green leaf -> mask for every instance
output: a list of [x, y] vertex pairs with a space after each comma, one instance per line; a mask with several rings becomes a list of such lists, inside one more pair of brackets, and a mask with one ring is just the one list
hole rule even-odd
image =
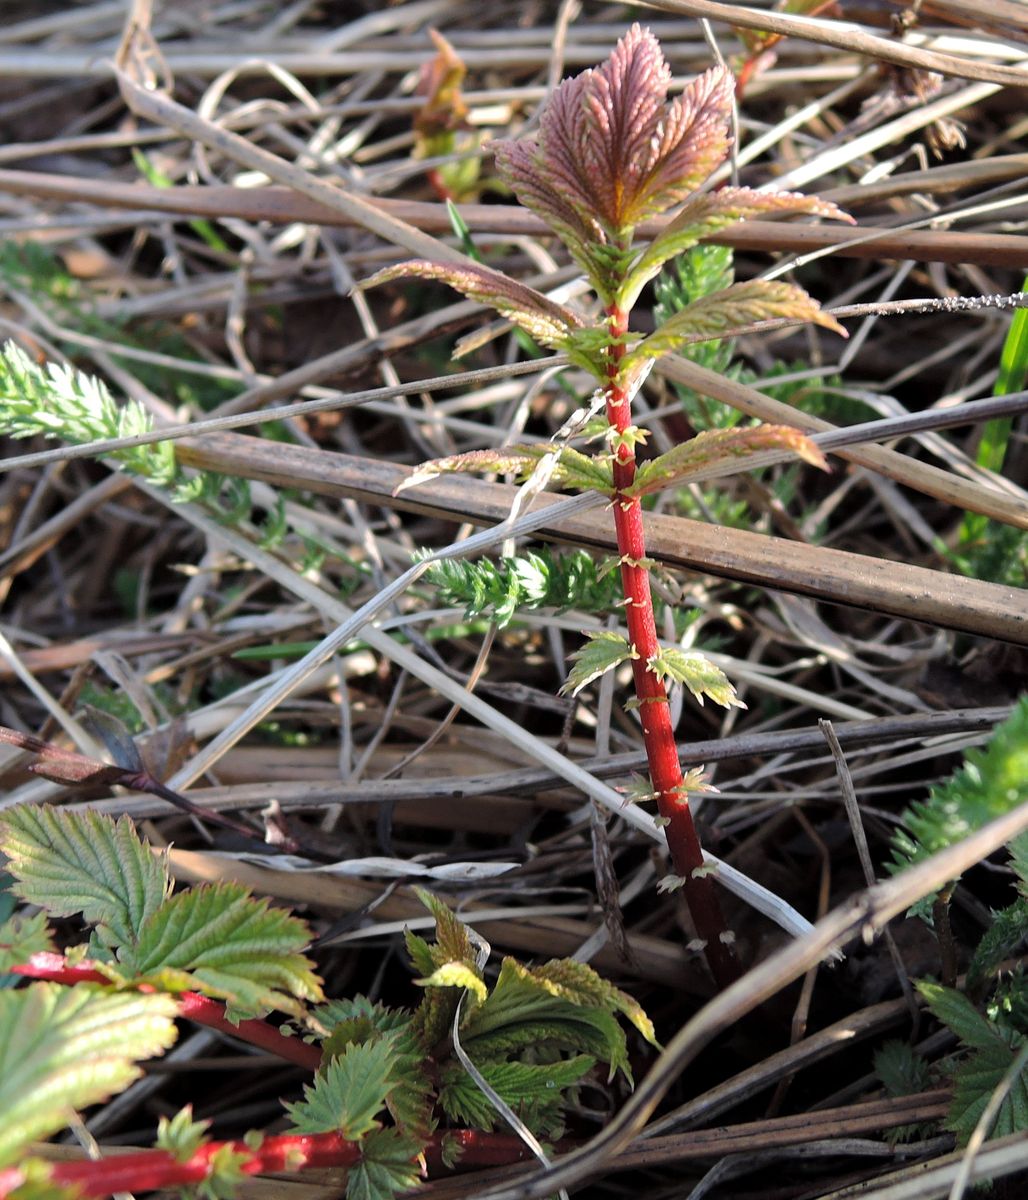
[[300, 951], [311, 941], [306, 924], [264, 900], [253, 898], [241, 884], [225, 882], [194, 888], [174, 896], [143, 922], [136, 946], [121, 954], [121, 964], [140, 978], [151, 978], [173, 991], [191, 988], [226, 1000], [229, 1020], [260, 1015], [272, 1008], [299, 1016], [305, 1011], [300, 1001], [321, 1001], [321, 983]]
[[745, 708], [744, 704], [738, 699], [734, 688], [724, 673], [700, 652], [683, 650], [671, 647], [661, 647], [660, 652], [649, 660], [647, 666], [660, 679], [670, 678], [675, 682], [685, 686], [702, 706], [705, 696], [724, 708], [736, 707]]
[[[499, 1095], [534, 1131], [538, 1130], [540, 1117], [551, 1120], [563, 1106], [563, 1090], [578, 1084], [595, 1064], [595, 1059], [587, 1054], [540, 1065], [515, 1062], [475, 1062], [476, 1066], [486, 1081]], [[440, 1090], [440, 1104], [447, 1117], [454, 1122], [489, 1131], [494, 1128], [500, 1115], [470, 1075], [457, 1063], [452, 1063], [444, 1070]], [[540, 1109], [554, 1110], [544, 1116]]]
[[425, 889], [416, 886], [415, 893], [420, 901], [428, 908], [436, 922], [436, 945], [429, 948], [434, 966], [440, 966], [447, 962], [461, 962], [468, 966], [476, 967], [477, 963], [475, 951], [470, 938], [467, 927], [442, 900]]
[[779, 281], [750, 280], [698, 299], [668, 320], [623, 357], [621, 371], [631, 371], [646, 359], [658, 359], [686, 345], [734, 336], [766, 321], [785, 319], [818, 324], [845, 337], [847, 332], [801, 288]]
[[422, 1181], [416, 1162], [424, 1146], [415, 1138], [394, 1129], [383, 1129], [370, 1134], [363, 1143], [361, 1161], [347, 1173], [347, 1200], [389, 1200], [399, 1193], [414, 1189]]
[[[960, 841], [995, 818], [1011, 811], [1028, 800], [1028, 696], [1022, 696], [1009, 718], [997, 727], [986, 746], [968, 751], [964, 765], [942, 784], [932, 788], [927, 800], [914, 803], [902, 815], [903, 828], [893, 837], [893, 858], [887, 869], [894, 873]], [[1023, 881], [1028, 880], [1028, 839], [1023, 836], [1011, 842], [1014, 869]], [[1028, 891], [1028, 883], [1022, 882], [1020, 891]]]
[[978, 994], [1002, 962], [1021, 947], [1028, 934], [1028, 901], [1020, 897], [1013, 904], [993, 915], [993, 922], [981, 938], [968, 968], [966, 987], [971, 994]]
[[953, 1077], [953, 1095], [945, 1126], [957, 1135], [959, 1145], [966, 1145], [994, 1092], [1002, 1085], [1019, 1057], [1021, 1065], [1011, 1087], [1001, 1102], [989, 1134], [990, 1138], [1007, 1136], [1028, 1129], [1028, 1078], [1024, 1063], [1024, 1039], [1010, 1031], [996, 1028], [993, 1041], [987, 1046], [975, 1051], [957, 1067]]
[[301, 1133], [338, 1132], [347, 1140], [357, 1141], [381, 1126], [377, 1116], [385, 1106], [386, 1098], [395, 1085], [394, 1070], [397, 1061], [391, 1040], [383, 1039], [373, 1043], [349, 1044], [343, 1053], [329, 1062], [318, 1074], [313, 1085], [304, 1087], [304, 1100], [285, 1106], [295, 1128]]
[[534, 978], [554, 985], [562, 997], [582, 1006], [593, 1006], [622, 1013], [651, 1045], [659, 1047], [652, 1022], [637, 1000], [602, 977], [589, 965], [570, 958], [552, 960], [531, 969]]
[[22, 915], [11, 917], [0, 926], [0, 974], [9, 972], [14, 966], [26, 963], [35, 954], [54, 950], [53, 944], [47, 921], [47, 914], [41, 911], [31, 916]]
[[561, 694], [576, 695], [583, 688], [623, 662], [638, 658], [638, 652], [620, 635], [611, 631], [602, 631], [587, 634], [589, 639], [585, 646], [570, 656], [576, 663], [570, 672], [567, 680], [560, 690]]
[[755, 216], [793, 212], [819, 215], [853, 223], [853, 219], [832, 203], [818, 198], [785, 192], [762, 192], [747, 188], [725, 187], [690, 197], [676, 216], [642, 254], [624, 277], [617, 297], [620, 307], [630, 310], [647, 282], [657, 274], [666, 262], [696, 245], [704, 238], [738, 221]]
[[0, 819], [0, 848], [9, 860], [9, 869], [17, 879], [13, 889], [20, 897], [45, 909], [53, 916], [67, 916], [81, 912], [88, 923], [96, 925], [101, 942], [110, 947], [132, 946], [140, 927], [161, 906], [171, 887], [165, 855], [156, 855], [139, 838], [128, 816], [115, 821], [96, 812], [77, 813], [50, 806], [22, 806], [7, 810]]
[[426, 987], [454, 987], [468, 989], [478, 1001], [484, 1000], [487, 994], [487, 988], [476, 968], [470, 967], [464, 963], [451, 961], [443, 964], [434, 970], [430, 976], [414, 979], [416, 984]]
[[206, 1140], [206, 1136], [211, 1124], [210, 1119], [194, 1120], [192, 1104], [181, 1108], [171, 1119], [163, 1116], [159, 1118], [155, 1147], [171, 1154], [180, 1162], [187, 1162]]
[[979, 1049], [985, 1049], [993, 1046], [997, 1039], [996, 1027], [982, 1015], [962, 993], [934, 982], [921, 980], [916, 986], [934, 1015], [967, 1045]]
[[547, 346], [561, 348], [571, 332], [584, 324], [574, 311], [551, 300], [542, 293], [498, 271], [478, 263], [437, 263], [424, 260], [412, 260], [380, 271], [360, 285], [364, 290], [401, 277], [415, 277], [443, 282], [470, 299], [490, 307]]
[[65, 1126], [69, 1111], [103, 1101], [127, 1087], [143, 1074], [135, 1061], [157, 1055], [174, 1044], [176, 1004], [170, 996], [131, 993], [109, 994], [83, 984], [70, 989], [47, 983], [35, 983], [24, 989], [0, 991], [0, 1149], [0, 1166], [9, 1162], [32, 1140], [48, 1136]]
[[532, 446], [516, 445], [494, 449], [477, 450], [427, 461], [419, 465], [396, 489], [396, 494], [446, 473], [493, 473], [514, 475], [519, 482], [527, 480], [543, 458], [559, 455], [550, 475], [552, 482], [563, 487], [581, 490], [596, 490], [608, 495], [613, 493], [612, 469], [606, 458], [585, 455], [571, 447], [565, 446], [557, 449], [551, 442]]
[[605, 1007], [577, 1003], [564, 994], [562, 985], [553, 979], [538, 975], [512, 958], [504, 958], [497, 982], [486, 1000], [465, 1015], [461, 1034], [464, 1047], [475, 1061], [496, 1055], [498, 1044], [512, 1050], [517, 1045], [521, 1050], [550, 1040], [564, 1048], [581, 1051], [609, 1063], [612, 1076], [619, 1068], [630, 1078], [624, 1031]]
[[789, 451], [817, 468], [827, 469], [827, 463], [817, 445], [799, 430], [789, 426], [761, 424], [753, 427], [710, 430], [701, 433], [661, 455], [640, 465], [632, 486], [624, 490], [624, 495], [630, 497], [641, 496], [684, 483], [692, 476], [715, 465], [739, 459], [738, 471], [747, 470], [746, 458], [768, 450]]

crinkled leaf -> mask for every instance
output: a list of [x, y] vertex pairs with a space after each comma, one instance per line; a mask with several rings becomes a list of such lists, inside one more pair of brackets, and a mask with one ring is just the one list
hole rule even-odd
[[573, 250], [613, 241], [645, 217], [664, 211], [700, 185], [725, 158], [729, 143], [732, 77], [725, 69], [715, 68], [691, 82], [669, 106], [666, 99], [672, 74], [651, 31], [634, 24], [603, 65], [560, 84], [541, 113], [537, 138], [497, 146], [497, 168], [523, 204], [539, 214]]
[[[769, 450], [787, 450], [814, 466], [827, 470], [827, 462], [816, 444], [794, 427], [762, 424], [749, 428], [707, 430], [680, 444], [656, 458], [640, 464], [633, 485], [623, 490], [625, 496], [642, 496], [688, 481], [691, 476], [714, 465], [748, 457]], [[739, 465], [740, 471], [747, 468], [743, 460]]]
[[994, 914], [992, 923], [982, 936], [974, 953], [967, 974], [966, 987], [971, 994], [977, 994], [996, 970], [1002, 961], [1020, 949], [1028, 935], [1028, 901], [1019, 897], [1012, 905]]
[[476, 955], [467, 927], [443, 901], [425, 889], [415, 888], [415, 892], [419, 899], [431, 913], [436, 923], [436, 945], [431, 947], [432, 959], [435, 967], [451, 961], [461, 962], [473, 968], [477, 967]]
[[477, 970], [461, 962], [447, 962], [438, 967], [431, 975], [413, 981], [418, 985], [426, 987], [456, 987], [469, 990], [479, 1000], [483, 1000], [487, 994], [487, 989]]
[[437, 263], [424, 260], [412, 260], [377, 272], [360, 286], [367, 289], [403, 276], [437, 280], [447, 284], [468, 298], [492, 308], [545, 345], [560, 349], [571, 331], [583, 325], [581, 319], [570, 309], [555, 302], [536, 290], [484, 265], [473, 263]]
[[[610, 1065], [612, 1076], [619, 1068], [630, 1078], [624, 1032], [609, 1011], [602, 1007], [578, 1004], [562, 994], [561, 986], [552, 980], [535, 976], [531, 969], [510, 958], [504, 958], [497, 982], [485, 1001], [466, 1014], [461, 1034], [464, 1047], [474, 1060], [481, 1057], [482, 1047], [487, 1043], [495, 1053], [493, 1034], [503, 1039], [513, 1048], [519, 1033], [539, 1044], [539, 1028], [548, 1025], [562, 1027], [561, 1046], [589, 1053]], [[601, 1044], [597, 1044], [597, 1033], [602, 1038]], [[480, 1045], [475, 1039], [487, 1039]]]
[[587, 964], [573, 959], [566, 958], [552, 960], [531, 970], [535, 978], [549, 982], [559, 988], [559, 995], [580, 1005], [590, 1005], [622, 1013], [651, 1045], [658, 1046], [652, 1022], [638, 1001], [600, 976]]
[[730, 337], [764, 321], [786, 319], [814, 323], [845, 336], [845, 330], [802, 289], [780, 281], [750, 280], [698, 299], [664, 323], [626, 355], [622, 363], [623, 370], [630, 370], [646, 359], [658, 359], [688, 344]]
[[347, 1173], [346, 1200], [390, 1200], [399, 1193], [414, 1189], [422, 1180], [416, 1162], [424, 1147], [420, 1141], [395, 1129], [383, 1129], [372, 1133], [362, 1142], [360, 1162]]
[[658, 273], [666, 262], [689, 249], [703, 239], [738, 221], [756, 216], [789, 213], [803, 213], [827, 217], [853, 223], [853, 218], [832, 203], [816, 197], [786, 192], [765, 192], [747, 188], [724, 188], [691, 197], [675, 217], [643, 252], [623, 277], [617, 297], [622, 308], [631, 309], [646, 283]]
[[25, 989], [0, 991], [0, 1128], [0, 1165], [8, 1163], [32, 1140], [48, 1136], [66, 1125], [68, 1111], [98, 1103], [123, 1090], [143, 1074], [135, 1062], [159, 1054], [174, 1043], [176, 1006], [172, 997], [132, 993], [108, 994], [84, 984], [72, 989], [36, 982]]
[[661, 679], [668, 678], [686, 687], [702, 706], [705, 696], [724, 708], [746, 707], [737, 697], [735, 690], [725, 674], [699, 651], [686, 651], [673, 647], [661, 647], [660, 653], [649, 660], [647, 667]]
[[81, 912], [86, 921], [97, 926], [97, 934], [105, 945], [114, 947], [131, 946], [140, 928], [164, 901], [171, 887], [165, 856], [152, 853], [148, 845], [140, 840], [128, 816], [115, 820], [94, 812], [71, 812], [56, 807], [22, 805], [7, 810], [0, 821], [0, 848], [9, 860], [9, 869], [17, 880], [12, 889], [20, 897], [43, 908], [53, 916], [66, 916]]
[[0, 973], [6, 973], [14, 966], [25, 963], [34, 954], [52, 951], [54, 947], [48, 925], [46, 912], [41, 911], [29, 916], [22, 915], [11, 917], [0, 926]]
[[[560, 1109], [563, 1102], [562, 1091], [577, 1084], [595, 1064], [595, 1059], [587, 1055], [578, 1055], [541, 1065], [512, 1062], [475, 1062], [486, 1081], [496, 1092], [534, 1131], [538, 1131], [539, 1107]], [[488, 1097], [477, 1085], [475, 1080], [456, 1062], [444, 1071], [440, 1091], [440, 1104], [446, 1116], [455, 1122], [490, 1131], [501, 1117]]]
[[373, 1043], [349, 1044], [342, 1053], [328, 1062], [319, 1072], [312, 1086], [304, 1086], [304, 1100], [285, 1106], [295, 1129], [302, 1133], [337, 1131], [348, 1140], [357, 1141], [381, 1125], [375, 1118], [385, 1106], [387, 1096], [395, 1085], [396, 1054], [391, 1039], [383, 1039]]
[[421, 975], [430, 975], [435, 968], [435, 963], [429, 943], [407, 927], [404, 931], [405, 942], [411, 962], [416, 972]]
[[230, 1021], [253, 1016], [275, 1009], [299, 1016], [303, 1013], [302, 1001], [321, 1001], [321, 986], [309, 960], [299, 952], [311, 941], [306, 925], [283, 910], [271, 907], [267, 900], [254, 898], [240, 884], [224, 882], [194, 888], [174, 896], [143, 922], [136, 946], [120, 955], [123, 967], [141, 977], [154, 977], [173, 989], [190, 988], [225, 1000]]
[[623, 662], [637, 658], [638, 654], [623, 636], [611, 631], [601, 631], [588, 634], [589, 639], [585, 646], [570, 656], [576, 661], [567, 680], [560, 690], [561, 694], [576, 695], [583, 688]]

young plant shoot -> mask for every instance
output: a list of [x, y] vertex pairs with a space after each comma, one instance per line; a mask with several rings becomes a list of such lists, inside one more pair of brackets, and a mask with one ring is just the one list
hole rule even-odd
[[[598, 301], [592, 319], [485, 265], [411, 261], [380, 271], [366, 286], [408, 276], [439, 280], [497, 312], [598, 380], [606, 407], [601, 428], [604, 450], [592, 458], [566, 445], [560, 448], [553, 480], [571, 488], [598, 490], [609, 496], [616, 529], [628, 637], [604, 631], [580, 651], [565, 688], [572, 692], [630, 660], [650, 773], [650, 795], [656, 799], [673, 862], [713, 974], [723, 984], [737, 975], [735, 958], [690, 812], [688, 791], [703, 784], [683, 777], [668, 704], [667, 685], [677, 683], [726, 707], [738, 703], [727, 679], [701, 656], [661, 646], [657, 639], [644, 537], [642, 495], [681, 483], [702, 466], [769, 448], [787, 448], [814, 465], [825, 466], [818, 450], [794, 428], [769, 426], [709, 431], [638, 467], [635, 450], [648, 434], [632, 421], [632, 399], [654, 361], [690, 343], [728, 337], [769, 318], [813, 322], [843, 334], [836, 321], [801, 289], [782, 282], [747, 281], [701, 298], [644, 337], [630, 331], [630, 314], [644, 288], [668, 261], [730, 224], [758, 214], [801, 213], [848, 219], [835, 205], [813, 197], [729, 187], [700, 191], [729, 153], [733, 78], [720, 66], [697, 77], [669, 104], [671, 72], [652, 33], [635, 24], [603, 65], [562, 83], [544, 107], [536, 136], [496, 145], [496, 167], [519, 201], [544, 220], [586, 276]], [[528, 476], [540, 460], [556, 453], [552, 445], [473, 452], [430, 463], [418, 478], [440, 471], [501, 471]], [[636, 243], [636, 227], [676, 205], [680, 210], [648, 245]]]

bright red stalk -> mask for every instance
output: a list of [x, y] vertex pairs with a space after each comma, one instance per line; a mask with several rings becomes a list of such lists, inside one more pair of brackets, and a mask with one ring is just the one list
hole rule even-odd
[[[180, 1016], [261, 1048], [281, 1058], [316, 1072], [322, 1059], [321, 1050], [297, 1037], [286, 1037], [276, 1027], [258, 1019], [244, 1020], [234, 1025], [226, 1019], [224, 1003], [188, 990], [177, 996]], [[110, 985], [110, 980], [87, 961], [75, 966], [69, 965], [62, 955], [43, 952], [32, 955], [28, 962], [10, 968], [12, 973], [35, 979], [72, 985], [77, 983], [92, 982]], [[140, 992], [155, 990], [144, 984], [139, 987]]]
[[[360, 1160], [360, 1146], [333, 1132], [310, 1134], [290, 1134], [266, 1137], [256, 1150], [241, 1141], [204, 1143], [184, 1162], [165, 1150], [148, 1150], [111, 1156], [99, 1161], [62, 1162], [51, 1164], [52, 1183], [77, 1187], [83, 1197], [102, 1198], [117, 1192], [142, 1192], [203, 1182], [210, 1176], [212, 1160], [225, 1147], [244, 1158], [239, 1169], [247, 1175], [297, 1171], [306, 1168], [352, 1167]], [[424, 1153], [430, 1167], [443, 1166], [443, 1141], [456, 1141], [461, 1148], [460, 1167], [498, 1166], [524, 1161], [531, 1153], [518, 1137], [464, 1129], [435, 1133]], [[6, 1197], [25, 1180], [20, 1168], [13, 1167], [0, 1171], [0, 1198]]]
[[[612, 471], [616, 492], [613, 506], [629, 639], [638, 656], [632, 665], [650, 776], [661, 816], [667, 819], [666, 835], [676, 875], [684, 879], [684, 894], [699, 935], [704, 941], [706, 960], [717, 983], [724, 988], [739, 976], [739, 966], [727, 940], [726, 927], [712, 880], [699, 871], [705, 863], [685, 790], [665, 685], [647, 665], [660, 652], [647, 567], [642, 505], [638, 497], [623, 497], [621, 492], [634, 482], [637, 458], [632, 443], [619, 443]], [[615, 305], [606, 310], [613, 344], [608, 348], [606, 409], [609, 422], [618, 433], [625, 433], [632, 425], [631, 402], [619, 377], [619, 363], [624, 354], [623, 338], [627, 331], [627, 313]]]

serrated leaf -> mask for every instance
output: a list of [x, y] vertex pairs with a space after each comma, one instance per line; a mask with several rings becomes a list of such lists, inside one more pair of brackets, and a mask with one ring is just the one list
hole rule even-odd
[[74, 813], [56, 807], [23, 805], [7, 810], [0, 821], [0, 848], [9, 860], [9, 869], [17, 880], [12, 890], [20, 897], [45, 909], [53, 916], [68, 916], [81, 912], [86, 921], [97, 926], [97, 932], [104, 944], [113, 947], [131, 946], [141, 925], [161, 906], [171, 887], [165, 855], [156, 855], [140, 840], [128, 816], [116, 821], [96, 812]]
[[8, 1163], [32, 1140], [48, 1136], [65, 1126], [68, 1111], [103, 1101], [127, 1087], [143, 1073], [135, 1062], [161, 1053], [174, 1043], [176, 1006], [172, 997], [131, 993], [108, 994], [83, 984], [72, 989], [36, 982], [25, 989], [0, 991], [0, 1149], [0, 1165]]
[[54, 950], [53, 943], [47, 922], [47, 914], [41, 911], [30, 916], [13, 916], [0, 925], [0, 974], [10, 971], [12, 967], [27, 962], [32, 955]]
[[[537, 1125], [539, 1105], [559, 1110], [563, 1102], [562, 1091], [579, 1083], [595, 1064], [595, 1059], [587, 1054], [540, 1065], [515, 1062], [476, 1062], [476, 1066], [486, 1081], [507, 1104], [533, 1128]], [[445, 1068], [440, 1088], [440, 1104], [444, 1112], [452, 1121], [488, 1131], [493, 1129], [500, 1115], [472, 1077], [458, 1064], [454, 1063]]]
[[[955, 1070], [953, 1078], [953, 1094], [945, 1125], [956, 1134], [959, 1145], [966, 1145], [994, 1092], [1002, 1086], [1025, 1042], [1022, 1038], [1008, 1030], [1001, 1032], [997, 1028], [991, 1045], [975, 1051]], [[1028, 1075], [1022, 1062], [1021, 1068], [1000, 1104], [989, 1134], [990, 1138], [1007, 1136], [1028, 1129]]]
[[705, 696], [724, 708], [736, 707], [745, 708], [745, 704], [738, 699], [734, 687], [723, 672], [701, 653], [697, 651], [685, 651], [672, 647], [661, 647], [659, 654], [648, 660], [648, 668], [661, 679], [669, 678], [686, 687], [702, 706]]
[[510, 958], [504, 958], [496, 984], [486, 1000], [467, 1014], [462, 1026], [462, 1042], [474, 1061], [481, 1056], [481, 1048], [476, 1046], [476, 1039], [498, 1035], [509, 1043], [520, 1034], [526, 1038], [537, 1038], [539, 1028], [546, 1025], [562, 1027], [562, 1047], [585, 1051], [608, 1063], [613, 1074], [620, 1069], [630, 1078], [624, 1032], [610, 1012], [601, 1007], [576, 1004], [561, 993], [560, 985], [552, 980], [535, 976], [531, 969]]
[[414, 277], [442, 281], [469, 299], [490, 307], [545, 345], [560, 349], [574, 329], [581, 327], [583, 322], [574, 311], [551, 300], [542, 293], [498, 271], [478, 263], [438, 263], [425, 260], [412, 260], [380, 271], [362, 283], [361, 288], [374, 287], [398, 278]]
[[658, 359], [686, 345], [734, 336], [762, 322], [783, 318], [817, 324], [845, 337], [847, 332], [801, 288], [780, 281], [750, 280], [698, 299], [670, 318], [626, 355], [621, 364], [623, 370], [630, 371], [647, 359]]
[[404, 928], [404, 937], [410, 959], [415, 971], [421, 975], [430, 975], [435, 968], [435, 962], [428, 942], [408, 928]]
[[570, 656], [576, 662], [560, 690], [561, 694], [577, 695], [580, 690], [622, 662], [638, 658], [638, 654], [622, 636], [611, 631], [601, 631], [588, 634], [589, 640], [585, 646]]
[[769, 450], [781, 450], [793, 453], [803, 460], [821, 469], [827, 469], [826, 460], [816, 444], [800, 431], [790, 426], [760, 424], [756, 427], [707, 430], [680, 444], [656, 458], [640, 464], [633, 485], [623, 490], [625, 496], [634, 497], [653, 493], [688, 481], [691, 476], [714, 465], [739, 460], [738, 470], [747, 470], [745, 458]]
[[560, 84], [541, 113], [537, 138], [498, 144], [496, 158], [499, 171], [524, 205], [537, 212], [573, 250], [587, 255], [592, 244], [616, 243], [634, 224], [675, 204], [704, 181], [727, 155], [733, 79], [727, 69], [715, 68], [691, 82], [669, 106], [666, 101], [671, 74], [652, 32], [634, 24], [603, 65]]
[[300, 1133], [339, 1132], [346, 1140], [357, 1141], [381, 1126], [376, 1118], [385, 1106], [387, 1096], [395, 1085], [396, 1054], [391, 1039], [382, 1039], [374, 1043], [351, 1044], [319, 1072], [312, 1086], [304, 1086], [304, 1101], [284, 1105], [294, 1126]]
[[935, 1017], [955, 1033], [965, 1045], [980, 1049], [991, 1047], [998, 1040], [995, 1026], [983, 1016], [961, 992], [941, 985], [932, 981], [922, 980], [917, 983], [917, 988]]
[[203, 1143], [211, 1124], [210, 1119], [194, 1120], [191, 1103], [176, 1112], [172, 1118], [161, 1116], [159, 1120], [155, 1148], [169, 1152], [180, 1162], [187, 1162]]
[[311, 939], [306, 925], [283, 910], [271, 907], [266, 899], [253, 898], [239, 883], [225, 882], [193, 888], [172, 897], [141, 925], [136, 945], [121, 955], [122, 966], [139, 976], [161, 978], [169, 987], [187, 987], [226, 1000], [229, 1020], [255, 1016], [274, 1008], [298, 1016], [304, 1013], [302, 1001], [319, 1001], [323, 998], [319, 979], [313, 974], [310, 961], [299, 952]]
[[382, 1129], [371, 1134], [363, 1141], [361, 1160], [347, 1175], [347, 1200], [389, 1200], [399, 1193], [411, 1190], [422, 1181], [416, 1162], [424, 1147], [417, 1139], [393, 1129]]
[[622, 278], [617, 298], [620, 306], [627, 310], [633, 306], [646, 283], [657, 275], [667, 261], [690, 249], [703, 239], [728, 226], [750, 217], [788, 213], [803, 213], [822, 216], [853, 223], [853, 218], [832, 203], [815, 197], [785, 192], [765, 192], [747, 188], [724, 187], [717, 190], [690, 197], [676, 216], [642, 254]]
[[420, 901], [428, 908], [436, 922], [436, 946], [430, 948], [434, 965], [439, 966], [449, 961], [461, 962], [472, 967], [476, 967], [476, 958], [467, 927], [441, 899], [424, 889], [416, 886], [415, 893]]
[[430, 976], [414, 979], [416, 984], [426, 987], [452, 987], [468, 989], [478, 1001], [484, 1000], [487, 994], [487, 989], [477, 970], [464, 963], [451, 961], [443, 964], [434, 970]]
[[993, 921], [980, 940], [968, 968], [966, 985], [970, 994], [977, 994], [1002, 961], [1019, 949], [1028, 937], [1028, 901], [1021, 897], [1005, 909], [993, 914]]
[[533, 446], [517, 445], [492, 449], [471, 451], [427, 461], [419, 465], [395, 490], [396, 494], [446, 473], [493, 473], [514, 475], [519, 482], [526, 481], [544, 457], [558, 455], [549, 475], [555, 484], [580, 490], [597, 490], [605, 494], [613, 493], [612, 471], [605, 458], [585, 455], [571, 447], [555, 448], [552, 443]]
[[552, 959], [541, 966], [532, 968], [532, 973], [535, 978], [549, 982], [560, 989], [559, 994], [579, 1005], [591, 1005], [619, 1012], [626, 1017], [650, 1045], [659, 1046], [652, 1022], [638, 1001], [597, 974], [588, 964], [572, 959]]

